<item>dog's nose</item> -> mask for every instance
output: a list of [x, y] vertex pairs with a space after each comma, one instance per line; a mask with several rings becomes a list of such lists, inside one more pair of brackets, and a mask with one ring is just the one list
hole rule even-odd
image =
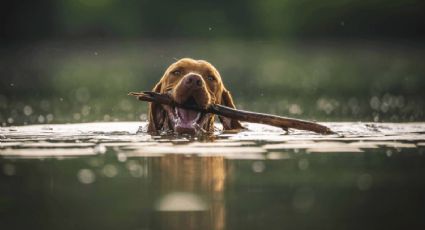
[[199, 88], [203, 86], [203, 81], [201, 76], [196, 74], [191, 74], [186, 76], [185, 76], [184, 80], [184, 84], [188, 86], [188, 87]]

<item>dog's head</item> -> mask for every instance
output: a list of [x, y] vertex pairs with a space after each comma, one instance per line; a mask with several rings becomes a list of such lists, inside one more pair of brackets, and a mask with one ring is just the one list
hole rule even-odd
[[[206, 108], [210, 104], [221, 104], [230, 107], [235, 108], [231, 94], [225, 87], [219, 73], [213, 65], [203, 60], [196, 60], [188, 58], [183, 58], [172, 64], [168, 67], [163, 76], [153, 89], [154, 92], [163, 93], [168, 93], [174, 101], [180, 104], [197, 104], [198, 106]], [[214, 116], [210, 114], [205, 114], [190, 110], [153, 103], [149, 103], [149, 122], [148, 131], [153, 132], [163, 130], [172, 130], [178, 133], [186, 133], [193, 134], [200, 130], [212, 132], [214, 128]], [[239, 121], [223, 117], [219, 117], [225, 130], [232, 129], [241, 129], [242, 127]]]

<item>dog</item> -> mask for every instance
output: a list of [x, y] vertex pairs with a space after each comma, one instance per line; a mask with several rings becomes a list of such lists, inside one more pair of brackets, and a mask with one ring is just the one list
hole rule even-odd
[[[195, 104], [203, 108], [211, 104], [219, 104], [233, 108], [235, 107], [231, 94], [226, 88], [219, 73], [215, 67], [207, 61], [188, 58], [184, 58], [177, 61], [169, 66], [160, 80], [154, 87], [152, 91], [159, 93], [167, 94], [176, 102], [180, 104]], [[148, 114], [149, 123], [148, 124], [148, 132], [171, 131], [180, 134], [196, 134], [200, 132], [210, 133], [214, 132], [214, 115], [199, 112], [155, 103], [149, 103]], [[219, 119], [223, 126], [223, 130], [238, 130], [243, 129], [241, 123], [237, 120], [219, 116]]]

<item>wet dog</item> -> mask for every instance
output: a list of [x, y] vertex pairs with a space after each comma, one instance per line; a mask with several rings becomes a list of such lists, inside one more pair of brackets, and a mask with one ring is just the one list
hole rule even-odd
[[[174, 101], [180, 104], [195, 104], [203, 108], [211, 104], [219, 104], [234, 108], [235, 106], [231, 95], [224, 85], [221, 76], [215, 67], [208, 62], [203, 60], [196, 60], [188, 58], [183, 58], [172, 64], [168, 67], [163, 76], [151, 91], [169, 94]], [[195, 134], [200, 131], [209, 132], [214, 132], [214, 115], [199, 112], [150, 102], [148, 115], [149, 117], [148, 132], [167, 131], [173, 131], [177, 133]], [[221, 122], [224, 130], [242, 129], [240, 122], [236, 120], [219, 116]]]

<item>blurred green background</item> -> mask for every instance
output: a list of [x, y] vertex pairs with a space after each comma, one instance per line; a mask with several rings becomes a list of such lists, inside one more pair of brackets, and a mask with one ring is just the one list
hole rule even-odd
[[12, 1], [4, 3], [0, 10], [0, 124], [4, 126], [28, 124], [102, 121], [145, 120], [146, 105], [125, 95], [130, 91], [150, 90], [169, 64], [182, 56], [208, 60], [219, 69], [239, 108], [321, 121], [374, 121], [403, 122], [424, 120], [425, 52], [425, 2], [417, 0], [396, 1], [310, 0], [163, 1], [73, 0], [42, 0], [26, 2]]

